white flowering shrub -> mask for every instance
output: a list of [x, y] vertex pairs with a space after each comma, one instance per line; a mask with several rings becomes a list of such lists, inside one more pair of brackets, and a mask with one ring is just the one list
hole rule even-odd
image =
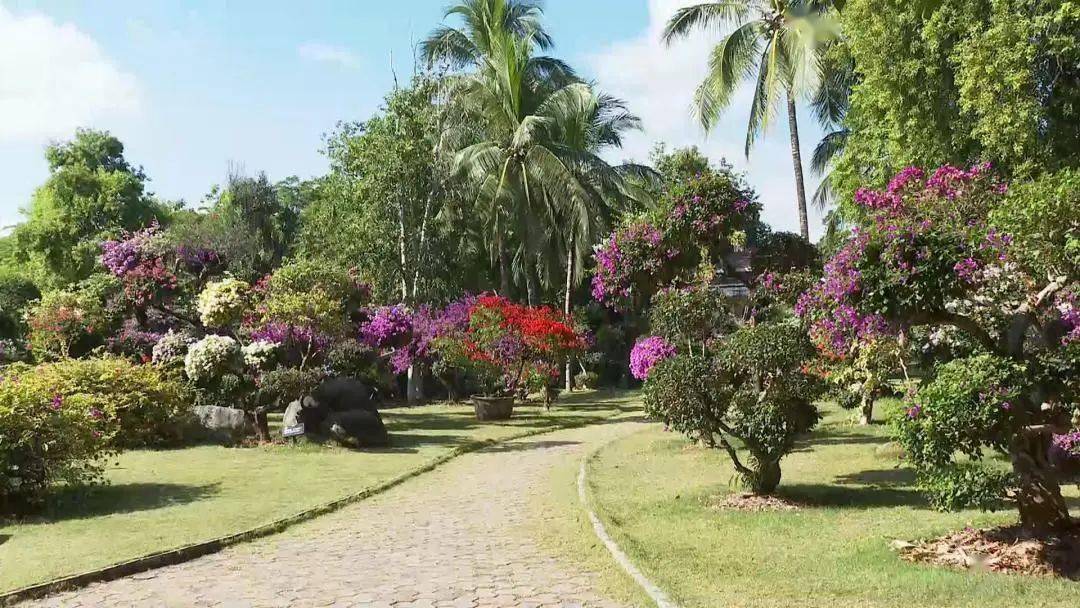
[[192, 337], [186, 334], [168, 330], [158, 341], [152, 349], [152, 362], [157, 365], [169, 365], [183, 361], [184, 357], [187, 352], [189, 344], [193, 341]]
[[199, 295], [197, 302], [197, 309], [203, 324], [209, 327], [225, 327], [240, 321], [248, 306], [250, 287], [246, 282], [232, 278], [227, 278], [219, 281], [209, 283]]
[[272, 342], [260, 340], [256, 340], [241, 348], [245, 365], [251, 369], [260, 370], [265, 369], [271, 365], [278, 348], [278, 344]]
[[241, 352], [239, 344], [231, 337], [216, 335], [209, 335], [190, 346], [184, 360], [185, 371], [189, 379], [196, 383], [211, 381], [228, 371], [236, 367], [241, 358]]

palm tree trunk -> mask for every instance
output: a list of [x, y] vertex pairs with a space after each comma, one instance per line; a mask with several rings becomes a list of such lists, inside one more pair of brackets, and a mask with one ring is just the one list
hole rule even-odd
[[500, 295], [506, 298], [510, 298], [510, 266], [504, 244], [500, 238], [498, 257], [500, 280]]
[[524, 270], [526, 285], [526, 294], [528, 306], [536, 306], [538, 298], [533, 269], [526, 263]]
[[[571, 311], [571, 301], [572, 279], [574, 267], [574, 249], [575, 241], [572, 236], [568, 249], [566, 264], [566, 274], [564, 300], [564, 313], [568, 319]], [[565, 365], [565, 389], [568, 393], [573, 390], [572, 370], [569, 358]]]
[[791, 149], [796, 181], [796, 192], [801, 235], [809, 241], [809, 234], [806, 196], [800, 146], [795, 102], [793, 96], [789, 93], [787, 97], [787, 110], [789, 125]]

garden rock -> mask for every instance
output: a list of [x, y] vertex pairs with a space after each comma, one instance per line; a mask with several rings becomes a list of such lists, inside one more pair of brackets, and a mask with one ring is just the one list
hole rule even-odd
[[328, 416], [323, 424], [323, 432], [337, 442], [350, 447], [384, 447], [389, 445], [389, 435], [378, 411], [357, 409], [343, 412], [333, 412]]
[[331, 412], [343, 412], [357, 410], [377, 412], [376, 404], [378, 399], [378, 391], [357, 379], [346, 377], [331, 378], [324, 382], [312, 393], [312, 397], [317, 401], [320, 407], [325, 407]]
[[251, 431], [251, 424], [249, 418], [243, 410], [218, 406], [194, 406], [193, 412], [200, 426], [210, 439], [225, 441], [235, 441], [242, 438]]

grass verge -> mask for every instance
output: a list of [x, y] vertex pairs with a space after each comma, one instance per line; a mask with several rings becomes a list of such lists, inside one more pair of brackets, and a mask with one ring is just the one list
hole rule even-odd
[[[966, 525], [985, 526], [1014, 520], [1013, 512], [989, 514], [972, 511], [941, 513], [929, 509], [915, 490], [910, 472], [896, 467], [895, 451], [888, 448], [888, 430], [881, 426], [866, 428], [849, 424], [849, 413], [832, 409], [819, 429], [783, 462], [782, 496], [803, 505], [798, 511], [756, 513], [721, 511], [709, 506], [713, 499], [732, 490], [733, 469], [723, 453], [692, 446], [678, 435], [654, 427], [606, 446], [590, 463], [588, 477], [593, 504], [609, 532], [645, 574], [686, 607], [774, 608], [791, 606], [833, 608], [1060, 607], [1080, 605], [1080, 583], [973, 572], [959, 572], [903, 562], [888, 547], [890, 540], [932, 537]], [[1080, 506], [1075, 486], [1068, 490], [1074, 509]]]
[[46, 512], [34, 519], [0, 523], [0, 593], [121, 562], [155, 552], [219, 538], [281, 519], [389, 481], [475, 442], [506, 439], [521, 434], [584, 424], [630, 410], [632, 398], [626, 394], [594, 393], [568, 396], [551, 413], [535, 406], [515, 407], [515, 419], [500, 423], [478, 422], [469, 406], [438, 404], [383, 412], [394, 443], [392, 448], [359, 452], [327, 446], [269, 446], [254, 448], [195, 447], [175, 450], [130, 452], [120, 455], [107, 474], [109, 484], [86, 492], [59, 493]]

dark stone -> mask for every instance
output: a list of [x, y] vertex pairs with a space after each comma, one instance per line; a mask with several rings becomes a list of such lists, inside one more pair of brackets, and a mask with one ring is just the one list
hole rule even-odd
[[351, 447], [384, 447], [389, 445], [389, 435], [379, 413], [374, 410], [355, 409], [350, 411], [332, 412], [325, 419], [322, 426], [323, 434], [329, 436], [339, 443]]
[[327, 408], [331, 412], [344, 412], [358, 410], [373, 412], [377, 413], [378, 391], [364, 383], [353, 378], [345, 377], [336, 377], [325, 381], [312, 393], [312, 397], [323, 407]]

